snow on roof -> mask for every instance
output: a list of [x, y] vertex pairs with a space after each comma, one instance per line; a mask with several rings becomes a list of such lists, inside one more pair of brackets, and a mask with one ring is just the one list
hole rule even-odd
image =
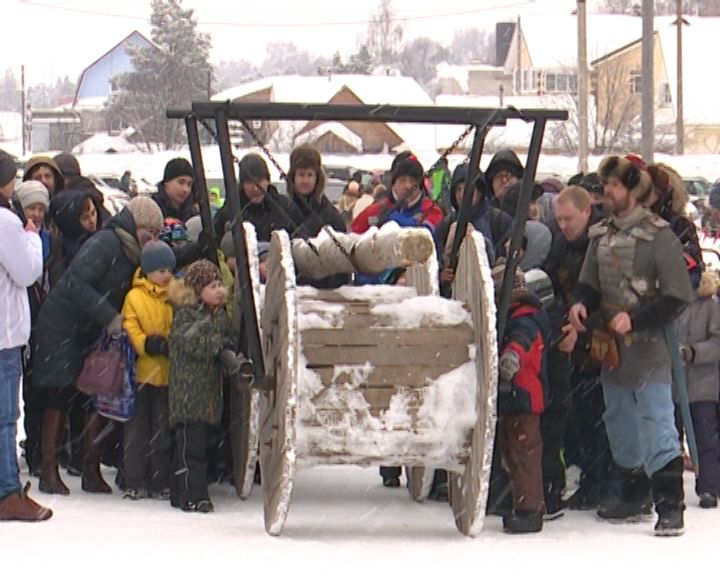
[[[457, 81], [462, 91], [466, 93], [468, 90], [468, 74], [470, 69], [476, 70], [480, 68], [473, 66], [452, 65], [445, 62], [441, 62], [436, 67], [436, 74], [438, 79], [446, 78], [450, 78]], [[494, 69], [496, 67], [489, 67]]]
[[120, 136], [111, 136], [105, 133], [97, 133], [90, 137], [73, 148], [72, 153], [77, 154], [117, 153], [132, 153], [138, 150], [136, 146]]
[[[271, 101], [283, 102], [326, 103], [346, 86], [365, 104], [383, 104], [417, 106], [433, 106], [432, 99], [413, 78], [393, 75], [388, 76], [346, 75], [342, 74], [327, 76], [302, 76], [296, 75], [274, 76], [246, 83], [224, 91], [212, 97], [213, 101], [232, 101], [263, 90], [271, 89]], [[388, 123], [389, 127], [404, 141], [406, 146], [418, 153], [434, 150], [434, 127], [427, 125]]]
[[[683, 28], [683, 99], [684, 119], [686, 124], [720, 124], [720, 108], [717, 103], [717, 97], [720, 92], [720, 78], [711, 62], [711, 47], [716, 45], [720, 31], [720, 18], [702, 18], [685, 16], [690, 25]], [[656, 29], [660, 39], [665, 65], [666, 74], [672, 96], [673, 110], [676, 110], [677, 98], [677, 31], [675, 26], [671, 24], [672, 18], [660, 24], [656, 18]]]
[[317, 126], [311, 130], [304, 133], [295, 138], [295, 144], [297, 145], [312, 141], [316, 141], [327, 133], [335, 134], [337, 137], [351, 145], [357, 151], [362, 152], [362, 138], [343, 124], [336, 122], [327, 122]]

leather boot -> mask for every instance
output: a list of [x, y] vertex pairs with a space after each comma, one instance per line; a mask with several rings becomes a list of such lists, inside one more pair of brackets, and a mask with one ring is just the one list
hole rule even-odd
[[0, 521], [17, 521], [34, 522], [47, 520], [52, 517], [52, 510], [40, 505], [28, 496], [30, 485], [28, 481], [22, 491], [9, 494], [0, 501]]
[[657, 536], [676, 536], [684, 533], [684, 522], [683, 513], [685, 509], [684, 501], [683, 472], [684, 467], [682, 457], [676, 457], [651, 477], [652, 493], [656, 511], [658, 515], [658, 519], [654, 529]]
[[69, 490], [60, 477], [58, 467], [58, 455], [64, 434], [65, 422], [65, 413], [56, 409], [46, 409], [43, 415], [41, 434], [41, 446], [42, 468], [39, 489], [42, 493], [68, 495]]
[[600, 518], [613, 522], [640, 522], [646, 518], [651, 520], [652, 514], [651, 482], [642, 468], [627, 469], [618, 467], [620, 479], [620, 497], [614, 501], [608, 502], [598, 508], [597, 514]]
[[103, 443], [104, 419], [97, 412], [93, 412], [87, 415], [84, 436], [84, 456], [82, 478], [82, 489], [87, 492], [94, 493], [112, 493], [112, 488], [103, 480], [100, 470]]

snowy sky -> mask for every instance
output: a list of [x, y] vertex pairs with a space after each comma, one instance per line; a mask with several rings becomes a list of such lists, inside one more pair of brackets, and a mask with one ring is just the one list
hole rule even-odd
[[[3, 55], [3, 67], [12, 67], [19, 79], [21, 63], [25, 65], [27, 84], [51, 81], [66, 74], [75, 80], [84, 68], [134, 29], [149, 35], [150, 1], [146, 0], [4, 0], [3, 32], [0, 36], [0, 51]], [[366, 33], [369, 16], [376, 11], [380, 0], [358, 0], [332, 3], [327, 0], [265, 0], [261, 2], [239, 2], [235, 0], [184, 0], [183, 7], [194, 8], [202, 31], [210, 33], [213, 41], [212, 61], [242, 59], [260, 63], [264, 57], [267, 43], [289, 41], [314, 54], [331, 56], [336, 49], [346, 56], [355, 50], [359, 39]], [[556, 11], [567, 14], [575, 7], [575, 0], [454, 0], [444, 3], [431, 0], [391, 0], [396, 14], [404, 26], [406, 37], [426, 35], [449, 45], [455, 30], [473, 27], [492, 28], [498, 19]]]

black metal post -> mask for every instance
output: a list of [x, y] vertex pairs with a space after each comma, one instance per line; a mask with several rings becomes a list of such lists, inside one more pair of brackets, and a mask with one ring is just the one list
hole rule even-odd
[[240, 217], [241, 211], [239, 192], [234, 169], [232, 150], [226, 114], [224, 110], [220, 109], [215, 112], [215, 118], [218, 144], [220, 151], [226, 194], [226, 201], [229, 207], [231, 216], [233, 242], [237, 264], [237, 281], [236, 290], [240, 290], [240, 308], [242, 312], [242, 323], [245, 333], [248, 354], [254, 365], [254, 387], [263, 388], [268, 385], [265, 372], [264, 361], [261, 345], [249, 265], [249, 261], [245, 239], [243, 223]]
[[501, 345], [509, 311], [513, 280], [519, 260], [519, 253], [521, 248], [527, 215], [535, 178], [546, 121], [544, 118], [536, 118], [527, 157], [517, 209], [513, 223], [510, 247], [502, 284], [501, 293], [497, 311], [498, 344]]
[[194, 174], [194, 186], [200, 210], [203, 232], [207, 239], [209, 245], [210, 259], [219, 267], [219, 261], [217, 251], [217, 243], [214, 233], [213, 222], [208, 193], [198, 127], [197, 122], [197, 116], [190, 114], [185, 117], [185, 122]]

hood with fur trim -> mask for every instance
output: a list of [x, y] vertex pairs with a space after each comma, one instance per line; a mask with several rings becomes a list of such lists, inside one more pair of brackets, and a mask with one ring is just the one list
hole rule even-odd
[[720, 280], [716, 272], [706, 271], [702, 273], [699, 285], [697, 289], [697, 294], [699, 298], [708, 298], [716, 295], [720, 286]]
[[169, 301], [176, 307], [191, 307], [198, 306], [199, 300], [193, 288], [185, 284], [184, 280], [172, 278], [167, 287], [167, 293]]

